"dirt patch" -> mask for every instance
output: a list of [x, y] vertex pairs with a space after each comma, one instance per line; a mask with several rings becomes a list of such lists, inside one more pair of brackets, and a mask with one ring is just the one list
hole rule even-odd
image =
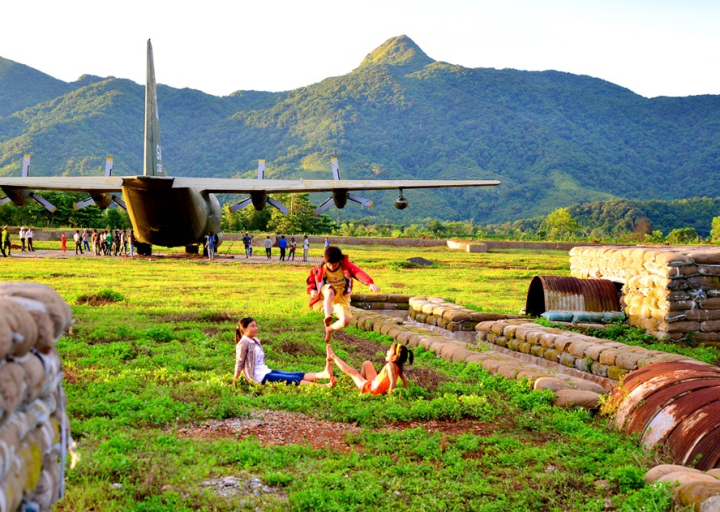
[[413, 258], [408, 258], [406, 261], [418, 266], [431, 266], [435, 263], [431, 261], [421, 257], [411, 257]]
[[379, 343], [366, 340], [346, 333], [342, 331], [336, 331], [333, 335], [334, 340], [342, 341], [343, 347], [354, 355], [364, 360], [368, 360], [377, 362], [382, 360], [381, 356], [377, 356], [377, 352], [386, 352], [388, 348]]
[[315, 449], [328, 448], [342, 452], [349, 451], [350, 448], [346, 441], [346, 435], [359, 432], [360, 428], [354, 425], [317, 419], [303, 414], [278, 411], [253, 412], [249, 419], [210, 420], [202, 424], [194, 425], [178, 429], [178, 433], [183, 437], [206, 439], [225, 438], [230, 437], [241, 439], [250, 436], [255, 436], [259, 442], [265, 445], [274, 445], [309, 444]]
[[324, 353], [304, 343], [290, 340], [285, 340], [278, 344], [273, 344], [273, 348], [294, 356], [316, 356], [321, 358], [326, 356]]
[[451, 379], [428, 368], [415, 368], [411, 366], [406, 366], [404, 372], [408, 379], [430, 392], [434, 392], [442, 383], [450, 381]]
[[82, 304], [86, 304], [90, 306], [106, 306], [116, 304], [116, 301], [90, 298], [85, 299], [78, 299], [75, 303], [79, 305]]
[[392, 283], [388, 286], [392, 289], [400, 289], [405, 288], [408, 286], [404, 283]]

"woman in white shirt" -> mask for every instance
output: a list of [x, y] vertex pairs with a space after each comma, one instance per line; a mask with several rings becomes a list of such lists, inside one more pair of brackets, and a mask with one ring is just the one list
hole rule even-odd
[[234, 386], [241, 373], [252, 383], [264, 384], [268, 382], [284, 382], [288, 384], [301, 385], [318, 384], [318, 380], [330, 380], [322, 386], [333, 387], [337, 382], [332, 370], [332, 361], [328, 359], [324, 371], [315, 373], [295, 372], [287, 372], [280, 370], [271, 370], [265, 363], [265, 357], [261, 342], [257, 337], [258, 328], [256, 322], [253, 318], [247, 317], [239, 321], [235, 332], [236, 346], [236, 362], [233, 383]]

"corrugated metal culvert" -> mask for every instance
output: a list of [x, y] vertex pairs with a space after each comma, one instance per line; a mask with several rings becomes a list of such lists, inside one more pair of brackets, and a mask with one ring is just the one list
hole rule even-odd
[[639, 432], [645, 445], [652, 446], [661, 443], [667, 444], [676, 463], [695, 467], [705, 471], [720, 467], [720, 368], [685, 362], [653, 363], [629, 374], [612, 392], [616, 401], [621, 399], [614, 424], [626, 433]]
[[525, 311], [527, 315], [538, 316], [546, 311], [554, 310], [567, 311], [615, 312], [620, 311], [618, 291], [614, 282], [603, 279], [580, 279], [573, 277], [551, 276], [535, 276], [531, 281], [528, 291]]

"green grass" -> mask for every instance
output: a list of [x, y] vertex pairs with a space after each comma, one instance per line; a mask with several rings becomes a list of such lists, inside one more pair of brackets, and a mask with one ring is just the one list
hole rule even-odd
[[[639, 449], [637, 440], [613, 432], [602, 418], [589, 418], [586, 412], [555, 409], [550, 392], [533, 392], [528, 384], [491, 376], [477, 364], [451, 363], [419, 348], [413, 370], [436, 375], [436, 386], [412, 384], [388, 397], [362, 397], [344, 375], [336, 388], [232, 385], [235, 322], [244, 315], [256, 317], [270, 366], [287, 370], [318, 371], [324, 363], [322, 315], [308, 311], [304, 280], [310, 267], [167, 260], [74, 259], [14, 259], [5, 261], [3, 279], [37, 281], [51, 285], [72, 305], [76, 322], [71, 333], [60, 341], [72, 427], [82, 459], [67, 477], [67, 495], [54, 509], [68, 511], [290, 510], [294, 511], [357, 510], [602, 511], [607, 498], [620, 510], [641, 510], [649, 503], [659, 503], [653, 510], [672, 511], [667, 489], [647, 487], [638, 477], [664, 457]], [[514, 313], [523, 306], [530, 277], [539, 274], [568, 274], [567, 254], [559, 251], [470, 254], [440, 249], [346, 247], [345, 251], [388, 293], [441, 296], [477, 310]], [[183, 434], [184, 429], [211, 420], [246, 417], [269, 410], [300, 413], [319, 419], [357, 424], [361, 430], [346, 437], [348, 450], [314, 449], [308, 444], [263, 445], [256, 438], [194, 437]], [[274, 492], [223, 498], [202, 485], [203, 480], [229, 476], [257, 477]], [[373, 360], [378, 368], [389, 337], [348, 328], [347, 333], [377, 345]], [[336, 352], [357, 368], [364, 358], [352, 343], [333, 342]], [[403, 268], [392, 263], [419, 255], [437, 264], [428, 268]], [[89, 296], [104, 296], [103, 303], [82, 300]], [[431, 425], [444, 425], [445, 433], [433, 429]]]

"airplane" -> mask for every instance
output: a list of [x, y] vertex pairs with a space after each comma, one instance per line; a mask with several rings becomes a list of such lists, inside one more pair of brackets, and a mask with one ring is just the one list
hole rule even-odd
[[307, 193], [329, 191], [332, 195], [313, 212], [318, 215], [333, 203], [338, 208], [344, 208], [348, 200], [372, 207], [372, 202], [357, 195], [355, 191], [399, 189], [399, 195], [395, 203], [396, 208], [403, 209], [409, 205], [402, 190], [432, 188], [498, 186], [501, 182], [493, 180], [340, 180], [337, 159], [332, 159], [333, 180], [264, 180], [264, 159], [259, 162], [258, 179], [201, 178], [169, 176], [164, 165], [160, 133], [152, 43], [147, 41], [147, 76], [145, 92], [144, 174], [132, 176], [112, 176], [112, 160], [107, 162], [105, 176], [61, 177], [30, 177], [29, 155], [25, 155], [21, 177], [0, 177], [0, 188], [7, 195], [0, 198], [0, 204], [10, 201], [21, 207], [31, 198], [52, 212], [55, 207], [34, 191], [39, 190], [82, 191], [90, 194], [90, 198], [75, 204], [76, 209], [94, 203], [104, 210], [113, 202], [127, 209], [136, 238], [136, 248], [139, 255], [151, 255], [153, 245], [167, 247], [186, 246], [186, 252], [196, 252], [209, 232], [220, 234], [221, 206], [215, 194], [249, 194], [248, 198], [233, 206], [235, 210], [251, 204], [259, 211], [269, 204], [286, 213], [287, 209], [268, 195], [275, 193]]

